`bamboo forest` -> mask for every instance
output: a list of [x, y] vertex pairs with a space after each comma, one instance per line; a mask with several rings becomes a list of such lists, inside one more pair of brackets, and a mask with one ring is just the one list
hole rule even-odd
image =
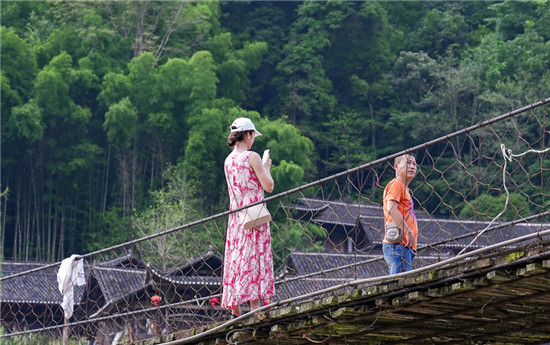
[[[58, 261], [73, 253], [85, 253], [148, 235], [226, 210], [229, 201], [222, 162], [230, 151], [226, 144], [230, 124], [238, 117], [249, 117], [261, 133], [253, 149], [260, 153], [270, 148], [275, 194], [292, 189], [475, 124], [550, 96], [550, 1], [125, 1], [0, 1], [1, 47], [1, 92], [0, 257], [7, 260]], [[528, 183], [509, 198], [516, 209], [528, 211], [527, 204], [548, 204], [548, 200], [526, 200], [524, 196], [533, 194]], [[445, 216], [445, 211], [419, 188], [415, 196], [427, 202], [419, 206], [431, 214]], [[470, 203], [445, 200], [459, 216], [472, 214]], [[476, 152], [465, 145], [452, 154], [464, 159]], [[437, 160], [442, 171], [455, 160], [444, 155]], [[501, 199], [486, 206], [487, 220], [495, 215], [490, 207]], [[473, 204], [477, 195], [464, 193]], [[221, 243], [223, 238], [208, 238], [210, 242]], [[542, 169], [550, 169], [550, 162], [546, 158]], [[437, 156], [437, 144], [430, 151]], [[533, 170], [542, 163], [534, 161]]]

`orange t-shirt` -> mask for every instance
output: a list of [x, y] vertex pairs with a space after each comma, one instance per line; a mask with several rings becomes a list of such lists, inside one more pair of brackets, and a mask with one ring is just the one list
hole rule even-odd
[[[396, 178], [389, 182], [384, 191], [383, 200], [384, 219], [386, 224], [392, 221], [387, 209], [387, 204], [388, 200], [395, 200], [398, 204], [398, 209], [405, 219], [407, 224], [413, 232], [415, 240], [412, 249], [416, 251], [417, 247], [418, 231], [417, 222], [414, 210], [414, 204], [409, 192], [409, 188], [399, 179]], [[399, 243], [406, 244], [406, 237]], [[384, 242], [389, 243], [385, 239]]]

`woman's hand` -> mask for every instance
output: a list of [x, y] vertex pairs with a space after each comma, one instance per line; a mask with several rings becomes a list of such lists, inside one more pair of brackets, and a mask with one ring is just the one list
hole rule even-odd
[[266, 192], [271, 193], [274, 188], [274, 182], [270, 172], [271, 163], [271, 159], [268, 159], [263, 165], [261, 159], [258, 153], [252, 152], [249, 163], [251, 167], [254, 171], [259, 180], [262, 187]]
[[269, 171], [271, 167], [272, 161], [270, 157], [270, 150], [268, 149], [264, 151], [262, 158], [262, 164], [265, 166], [263, 167]]
[[264, 168], [268, 171], [270, 171], [271, 165], [272, 167], [272, 162], [271, 158], [268, 158], [263, 164]]

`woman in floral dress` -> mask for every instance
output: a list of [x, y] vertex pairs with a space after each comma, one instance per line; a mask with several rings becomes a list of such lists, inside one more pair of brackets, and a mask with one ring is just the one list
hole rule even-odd
[[[275, 294], [274, 283], [273, 261], [269, 223], [265, 223], [255, 228], [245, 230], [237, 214], [232, 212], [229, 217], [225, 249], [223, 282], [222, 307], [231, 309], [234, 316], [241, 316], [240, 304], [250, 301], [250, 310], [258, 309], [260, 299], [268, 300]], [[230, 210], [238, 208], [264, 199], [264, 191], [273, 192], [274, 182], [270, 173], [271, 161], [269, 157], [264, 163], [257, 152], [250, 151], [256, 137], [261, 135], [256, 129], [251, 120], [247, 118], [238, 118], [233, 122], [227, 144], [234, 149], [226, 158], [224, 166], [230, 201]]]

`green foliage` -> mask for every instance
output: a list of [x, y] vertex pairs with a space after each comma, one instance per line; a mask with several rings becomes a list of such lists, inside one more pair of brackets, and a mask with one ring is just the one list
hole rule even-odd
[[136, 109], [128, 98], [124, 98], [119, 102], [109, 107], [109, 111], [105, 115], [105, 120], [104, 127], [107, 133], [107, 137], [110, 142], [121, 147], [125, 148], [129, 147], [134, 136], [137, 117]]
[[402, 51], [396, 60], [393, 68], [390, 73], [395, 95], [400, 106], [406, 108], [419, 103], [425, 95], [429, 94], [430, 90], [435, 86], [437, 81], [436, 74], [439, 67], [436, 60], [432, 59], [426, 52], [418, 52]]
[[85, 129], [91, 116], [89, 109], [80, 106], [75, 103], [74, 97], [71, 93], [73, 88], [87, 78], [89, 83], [84, 82], [81, 91], [91, 87], [91, 80], [95, 77], [86, 71], [78, 71], [72, 67], [72, 59], [70, 55], [65, 52], [63, 52], [52, 59], [49, 64], [42, 69], [38, 74], [34, 86], [34, 99], [37, 105], [41, 108], [45, 123], [50, 127], [59, 127], [61, 123], [69, 124], [81, 130]]
[[35, 84], [35, 98], [37, 105], [44, 109], [44, 113], [48, 114], [61, 113], [65, 114], [69, 112], [69, 105], [71, 101], [68, 94], [69, 86], [66, 81], [62, 79], [62, 75], [55, 69], [45, 69], [38, 74]]
[[285, 160], [282, 160], [276, 165], [272, 167], [271, 172], [272, 178], [276, 181], [275, 186], [273, 193], [279, 193], [296, 187], [304, 183], [304, 168], [294, 163], [290, 163]]
[[9, 80], [4, 74], [2, 70], [0, 74], [1, 99], [1, 111], [3, 112], [4, 118], [8, 118], [12, 108], [20, 105], [22, 101], [17, 91], [12, 89]]
[[535, 2], [518, 3], [511, 1], [513, 2], [508, 2], [496, 3], [489, 6], [489, 8], [493, 11], [494, 15], [492, 17], [486, 18], [486, 21], [494, 25], [496, 31], [502, 36], [504, 40], [508, 40], [512, 39], [517, 35], [523, 33], [524, 26], [535, 14], [536, 8], [537, 6]]
[[50, 6], [49, 2], [29, 1], [20, 2], [18, 1], [5, 1], [0, 8], [0, 16], [2, 19], [2, 25], [8, 27], [14, 28], [19, 34], [23, 33], [30, 20], [34, 16], [44, 14]]
[[275, 221], [270, 227], [272, 242], [272, 249], [274, 253], [274, 262], [275, 270], [280, 269], [282, 265], [286, 262], [287, 257], [294, 251], [303, 251], [308, 252], [324, 250], [323, 241], [327, 236], [326, 230], [320, 226], [310, 223], [305, 223], [290, 221], [281, 224]]
[[[72, 337], [68, 339], [66, 343], [60, 338], [52, 338], [51, 336], [34, 333], [30, 333], [30, 334], [14, 336], [6, 338], [2, 338], [0, 342], [1, 345], [18, 345], [22, 344], [27, 345], [42, 345], [46, 344], [51, 345], [79, 345], [84, 344], [87, 342], [85, 338], [78, 338]], [[0, 334], [4, 333], [2, 329], [0, 329]]]
[[[202, 115], [194, 117], [197, 121], [191, 126], [188, 143], [185, 149], [185, 157], [183, 161], [183, 167], [189, 180], [195, 185], [196, 191], [195, 197], [204, 203], [203, 207], [207, 209], [214, 209], [219, 206], [217, 201], [225, 188], [223, 169], [223, 163], [224, 157], [223, 153], [224, 141], [223, 113], [217, 109], [204, 109]], [[212, 187], [217, 185], [217, 189]]]
[[370, 123], [363, 115], [352, 111], [343, 113], [336, 116], [328, 116], [328, 120], [325, 124], [325, 135], [327, 145], [326, 149], [329, 153], [326, 163], [327, 168], [325, 172], [328, 175], [354, 167], [365, 163], [373, 157], [365, 153], [365, 148], [368, 144], [364, 135], [367, 130]]
[[[97, 11], [102, 17], [107, 28], [117, 33], [118, 39], [124, 41], [124, 46], [128, 45], [131, 49], [129, 58], [139, 56], [145, 52], [153, 53], [155, 58], [160, 61], [175, 57], [188, 57], [198, 50], [201, 50], [211, 36], [219, 33], [220, 28], [218, 20], [220, 16], [219, 3], [214, 1], [202, 2], [173, 1], [167, 2], [148, 1], [143, 2], [130, 1], [121, 3], [112, 2], [97, 4]], [[127, 51], [122, 51], [118, 53], [128, 59]], [[131, 26], [127, 23], [135, 23]]]
[[[2, 61], [2, 66], [1, 66], [3, 78], [7, 78], [11, 89], [24, 99], [26, 99], [30, 96], [32, 88], [32, 84], [37, 72], [36, 62], [34, 54], [30, 45], [23, 39], [18, 36], [13, 29], [2, 26], [0, 29], [0, 36], [2, 39], [2, 47], [0, 57]], [[2, 88], [2, 93], [5, 91]]]
[[[245, 102], [250, 89], [250, 81], [249, 76], [251, 71], [258, 68], [267, 49], [267, 45], [263, 42], [259, 42], [257, 43], [246, 43], [242, 49], [235, 52], [236, 58], [232, 59], [228, 59], [225, 63], [221, 65], [219, 70], [220, 78], [220, 96], [232, 99], [239, 103]], [[227, 76], [224, 78], [220, 77], [223, 75], [224, 71]], [[224, 94], [223, 90], [229, 91]], [[231, 79], [226, 77], [231, 75]], [[234, 93], [238, 90], [238, 93]]]
[[190, 110], [193, 114], [197, 114], [202, 107], [207, 107], [215, 97], [219, 80], [215, 73], [216, 67], [210, 53], [205, 51], [201, 51], [193, 55], [189, 61], [189, 70], [184, 76], [184, 86], [189, 96]]
[[35, 103], [28, 103], [21, 106], [12, 108], [12, 114], [9, 120], [8, 134], [11, 130], [15, 134], [27, 140], [31, 143], [41, 139], [43, 135], [44, 127], [42, 121], [40, 109]]
[[282, 103], [281, 107], [285, 114], [289, 115], [293, 124], [298, 123], [303, 125], [320, 119], [320, 114], [331, 113], [337, 102], [336, 98], [333, 93], [333, 84], [326, 74], [326, 70], [324, 66], [325, 58], [322, 53], [331, 44], [330, 37], [333, 32], [341, 27], [342, 20], [350, 14], [352, 4], [345, 2], [329, 2], [325, 3], [313, 2], [303, 2], [298, 9], [298, 17], [292, 25], [288, 42], [283, 50], [284, 56], [277, 68], [284, 80], [279, 83], [283, 88], [279, 93]]
[[[273, 168], [275, 168], [278, 164], [284, 160], [290, 164], [294, 164], [301, 168], [304, 172], [311, 171], [311, 155], [313, 154], [314, 148], [312, 141], [304, 135], [294, 126], [286, 122], [285, 119], [270, 121], [261, 120], [258, 127], [264, 136], [258, 138], [258, 140], [253, 149], [261, 154], [266, 149], [270, 149], [270, 154], [273, 161]], [[295, 185], [288, 185], [289, 188], [295, 187]], [[302, 181], [293, 179], [296, 182], [301, 183]], [[275, 181], [276, 189], [279, 182]]]
[[273, 78], [277, 76], [276, 65], [283, 57], [282, 50], [285, 44], [290, 27], [295, 17], [295, 9], [299, 6], [300, 2], [271, 2], [221, 2], [222, 8], [225, 15], [221, 18], [222, 24], [231, 34], [233, 45], [241, 44], [245, 45], [249, 42], [265, 42], [268, 48], [265, 53], [258, 69], [251, 71], [250, 77], [252, 81], [250, 90], [246, 95], [246, 100], [241, 106], [250, 109], [258, 109], [265, 113], [270, 113], [272, 108], [275, 113], [279, 112], [276, 104], [278, 103], [276, 89], [280, 86]]
[[517, 252], [513, 252], [507, 255], [506, 258], [506, 262], [511, 262], [519, 259], [525, 256], [526, 253], [524, 251], [521, 251]]
[[530, 215], [529, 203], [526, 197], [516, 193], [510, 194], [507, 206], [505, 207], [507, 198], [505, 194], [495, 197], [491, 195], [484, 195], [479, 197], [472, 202], [465, 205], [458, 216], [462, 219], [470, 219], [489, 220], [495, 218], [500, 212], [505, 211], [499, 219], [506, 221], [525, 217]]
[[72, 56], [79, 57], [77, 52], [80, 47], [81, 42], [78, 31], [74, 28], [70, 27], [55, 28], [45, 42], [36, 48], [37, 61], [39, 66], [43, 66], [47, 64], [56, 56], [58, 56], [61, 52], [65, 52]]
[[[199, 218], [198, 210], [194, 190], [194, 185], [186, 176], [186, 171], [180, 166], [166, 168], [163, 177], [167, 183], [163, 189], [152, 192], [153, 205], [137, 214], [134, 218], [133, 225], [136, 230], [137, 236], [142, 237], [154, 234], [181, 226], [191, 221]], [[150, 263], [156, 268], [165, 271], [169, 268], [177, 266], [190, 260], [199, 254], [208, 250], [210, 245], [215, 244], [219, 249], [223, 244], [222, 234], [215, 232], [217, 226], [210, 224], [203, 225], [176, 231], [166, 235], [160, 236], [148, 241], [139, 243], [137, 251], [144, 261]]]
[[447, 53], [455, 53], [462, 50], [466, 42], [467, 37], [466, 30], [467, 26], [464, 17], [459, 13], [453, 10], [442, 11], [438, 9], [431, 9], [426, 14], [419, 25], [419, 29], [414, 33], [410, 43], [410, 51], [429, 51], [434, 55], [442, 56]]
[[326, 56], [326, 64], [327, 74], [334, 83], [335, 91], [338, 96], [339, 103], [353, 104], [354, 99], [353, 94], [355, 85], [351, 83], [350, 76], [355, 76], [370, 83], [374, 83], [382, 79], [383, 74], [391, 65], [395, 57], [395, 51], [391, 45], [398, 44], [398, 40], [394, 38], [395, 32], [388, 21], [388, 15], [384, 5], [378, 2], [361, 2], [359, 7], [354, 6], [353, 10], [347, 17], [343, 19], [341, 24], [334, 32], [331, 39], [331, 47]]
[[123, 211], [120, 207], [112, 206], [103, 214], [98, 222], [98, 230], [89, 232], [83, 235], [84, 241], [83, 251], [89, 252], [101, 249], [128, 241], [137, 237], [136, 233], [132, 226], [132, 218], [123, 216]]
[[104, 76], [101, 91], [98, 96], [98, 100], [100, 104], [107, 107], [120, 101], [130, 93], [130, 84], [128, 79], [124, 76], [118, 73], [109, 72]]
[[[179, 162], [189, 184], [194, 186], [190, 198], [201, 215], [226, 208], [227, 195], [222, 166], [228, 151], [225, 142], [229, 124], [238, 116], [250, 116], [264, 135], [256, 140], [253, 150], [271, 149], [276, 193], [412, 146], [544, 98], [550, 88], [550, 8], [547, 1], [523, 2], [236, 2], [131, 2], [6, 2], [2, 3], [1, 97], [2, 125], [2, 183], [18, 196], [6, 202], [6, 229], [24, 229], [6, 233], [4, 250], [9, 258], [23, 257], [21, 239], [28, 238], [36, 259], [50, 258], [135, 237], [130, 215], [144, 213], [153, 198], [151, 192], [163, 188], [165, 167]], [[487, 185], [498, 168], [486, 158], [478, 163], [487, 176], [480, 176], [455, 162], [473, 162], [475, 143], [452, 140], [457, 157], [439, 157], [432, 170], [425, 169], [425, 184], [416, 185], [416, 196], [424, 209], [439, 215], [452, 215], [462, 208], [466, 218], [470, 208], [482, 211], [478, 218], [493, 216], [503, 200], [477, 199], [470, 193], [474, 176]], [[527, 160], [529, 179], [512, 190], [513, 208], [521, 215], [546, 203], [547, 169]], [[542, 121], [522, 126], [522, 137], [529, 141], [539, 139]], [[498, 150], [499, 141], [488, 139], [482, 144], [490, 150]], [[178, 203], [166, 203], [170, 213], [182, 208]], [[493, 126], [500, 138], [507, 138], [507, 130]], [[441, 146], [433, 146], [429, 153], [438, 158]]]

